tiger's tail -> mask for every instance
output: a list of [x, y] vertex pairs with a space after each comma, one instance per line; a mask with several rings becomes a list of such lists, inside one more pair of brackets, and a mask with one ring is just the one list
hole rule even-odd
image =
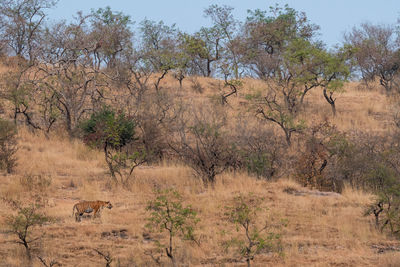
[[77, 205], [76, 203], [73, 207], [72, 217], [74, 216], [74, 212], [76, 208], [77, 209], [76, 207]]

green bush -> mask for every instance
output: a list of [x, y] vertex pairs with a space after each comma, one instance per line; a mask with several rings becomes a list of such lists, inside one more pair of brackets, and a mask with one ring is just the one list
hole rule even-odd
[[113, 148], [120, 148], [124, 146], [130, 142], [134, 139], [135, 131], [135, 123], [132, 119], [127, 117], [122, 111], [117, 113], [108, 107], [104, 107], [100, 111], [93, 113], [89, 119], [85, 121], [81, 124], [81, 128], [84, 134], [84, 141], [89, 145], [94, 146], [98, 148], [104, 148], [105, 146], [109, 146]]
[[286, 225], [285, 220], [279, 223], [274, 225], [265, 218], [265, 213], [267, 210], [263, 205], [264, 199], [250, 194], [247, 196], [240, 195], [234, 198], [232, 206], [225, 207], [226, 211], [225, 215], [228, 221], [236, 225], [237, 232], [243, 232], [242, 236], [232, 238], [225, 243], [226, 250], [231, 247], [236, 247], [239, 255], [245, 259], [248, 267], [249, 266], [256, 255], [265, 252], [276, 252], [281, 253], [282, 249], [281, 240], [281, 235], [274, 230], [274, 228], [279, 228]]
[[50, 220], [50, 218], [39, 212], [38, 213], [39, 206], [36, 205], [26, 206], [27, 207], [18, 206], [18, 214], [7, 217], [6, 222], [9, 232], [14, 234], [18, 238], [15, 242], [24, 246], [26, 251], [26, 255], [30, 261], [32, 258], [31, 251], [32, 243], [37, 241], [42, 237], [33, 237], [32, 230], [34, 228], [37, 226], [41, 226]]
[[115, 182], [118, 182], [116, 175], [117, 173], [119, 175], [121, 183], [126, 184], [135, 167], [136, 167], [146, 162], [146, 154], [143, 149], [140, 149], [132, 144], [135, 140], [135, 129], [136, 125], [133, 119], [128, 117], [122, 112], [117, 113], [108, 107], [103, 107], [103, 109], [97, 112], [92, 114], [90, 118], [82, 123], [80, 127], [83, 131], [83, 137], [86, 144], [103, 150], [105, 155], [105, 159], [111, 175]]
[[195, 241], [194, 234], [194, 228], [198, 221], [197, 214], [190, 206], [184, 206], [182, 202], [183, 202], [181, 195], [176, 191], [169, 189], [165, 190], [159, 190], [155, 192], [156, 196], [155, 200], [149, 202], [149, 203], [146, 209], [152, 213], [148, 219], [149, 223], [145, 226], [153, 231], [161, 232], [167, 232], [169, 241], [165, 244], [161, 244], [159, 241], [157, 242], [160, 248], [165, 247], [166, 254], [170, 259], [173, 265], [176, 266], [175, 251], [174, 237], [179, 236], [181, 239]]
[[377, 195], [373, 203], [367, 207], [365, 215], [373, 214], [375, 217], [375, 223], [377, 228], [382, 232], [388, 228], [390, 233], [398, 238], [400, 237], [400, 212], [399, 214], [400, 206], [400, 179], [394, 170], [387, 166], [379, 165], [372, 170], [368, 176], [369, 185]]

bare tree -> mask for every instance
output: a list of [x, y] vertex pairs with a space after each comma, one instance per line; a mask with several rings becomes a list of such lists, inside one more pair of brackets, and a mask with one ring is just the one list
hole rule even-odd
[[37, 83], [38, 88], [49, 95], [53, 99], [54, 103], [64, 119], [66, 129], [70, 135], [72, 135], [85, 112], [89, 110], [88, 102], [91, 96], [97, 92], [94, 87], [95, 81], [98, 76], [98, 72], [92, 68], [92, 56], [93, 51], [96, 47], [92, 43], [86, 30], [86, 18], [79, 14], [77, 22], [67, 25], [63, 23], [55, 25], [47, 31], [46, 38], [46, 42], [43, 46], [43, 52], [41, 56], [41, 60], [46, 63], [38, 66], [41, 79]]
[[380, 84], [384, 87], [387, 93], [391, 93], [395, 86], [398, 87], [397, 77], [399, 72], [400, 62], [399, 44], [396, 40], [395, 29], [393, 26], [381, 25], [376, 25], [365, 23], [360, 25], [360, 27], [354, 27], [350, 33], [345, 34], [345, 43], [350, 45], [355, 48], [353, 55], [356, 62], [357, 69], [361, 74], [363, 81], [367, 83], [379, 79]]
[[1, 23], [0, 27], [3, 37], [8, 45], [17, 56], [23, 57], [27, 57], [32, 64], [35, 57], [35, 49], [37, 48], [39, 40], [39, 35], [42, 30], [42, 25], [46, 16], [45, 10], [54, 6], [59, 1], [55, 0], [50, 1], [46, 0], [1, 0], [0, 2], [1, 10], [0, 8]]
[[[235, 155], [233, 147], [229, 142], [229, 139], [225, 129], [226, 125], [226, 117], [211, 106], [204, 106], [196, 110], [195, 108], [186, 110], [180, 114], [174, 127], [173, 139], [170, 143], [171, 148], [181, 160], [188, 164], [202, 180], [205, 185], [209, 184], [214, 185], [216, 176], [232, 166], [235, 161]], [[190, 112], [190, 116], [186, 112]]]

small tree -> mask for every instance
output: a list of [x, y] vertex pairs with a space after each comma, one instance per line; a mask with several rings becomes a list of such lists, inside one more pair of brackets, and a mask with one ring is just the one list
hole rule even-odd
[[381, 86], [383, 86], [388, 94], [397, 88], [399, 84], [398, 79], [400, 68], [400, 55], [399, 51], [400, 47], [400, 43], [396, 39], [396, 30], [394, 26], [380, 25], [375, 25], [367, 23], [363, 23], [358, 27], [354, 27], [350, 33], [345, 34], [345, 42], [349, 45], [354, 48], [354, 52], [352, 56], [356, 64], [356, 69], [361, 75], [362, 80], [366, 83], [372, 82], [378, 79]]
[[[335, 126], [330, 124], [328, 121], [325, 121], [314, 125], [305, 131], [304, 138], [304, 144], [295, 166], [296, 168], [295, 177], [303, 186], [307, 186], [319, 189], [317, 190], [328, 191], [341, 192], [343, 188], [343, 180], [344, 178], [339, 175], [337, 170], [342, 164], [342, 162], [349, 159], [351, 150], [351, 146], [344, 133], [340, 132]], [[357, 167], [352, 166], [352, 170]]]
[[265, 252], [281, 251], [280, 235], [270, 230], [275, 226], [266, 220], [262, 227], [259, 227], [257, 221], [261, 215], [260, 214], [261, 212], [266, 210], [263, 206], [263, 199], [250, 194], [246, 197], [241, 195], [234, 198], [232, 206], [226, 207], [226, 212], [225, 214], [228, 220], [237, 226], [237, 232], [241, 229], [244, 231], [245, 238], [232, 238], [230, 241], [226, 242], [226, 248], [237, 245], [240, 256], [245, 258], [248, 266], [250, 266], [252, 260], [254, 259], [255, 255]]
[[18, 238], [16, 243], [25, 246], [26, 254], [30, 262], [32, 260], [31, 249], [31, 244], [39, 240], [43, 236], [32, 237], [32, 229], [37, 226], [41, 226], [45, 223], [49, 221], [49, 218], [40, 212], [38, 212], [39, 206], [35, 205], [24, 207], [18, 206], [18, 214], [9, 216], [6, 220], [6, 224], [9, 229], [11, 233], [15, 234]]
[[16, 137], [17, 133], [16, 126], [11, 122], [0, 119], [0, 169], [5, 170], [9, 173], [11, 173], [16, 165], [16, 161], [15, 154], [17, 151], [17, 142]]
[[145, 64], [151, 68], [155, 76], [154, 88], [158, 91], [161, 90], [160, 83], [166, 76], [169, 71], [180, 67], [185, 60], [181, 61], [179, 59], [183, 54], [177, 50], [177, 30], [174, 24], [170, 26], [165, 25], [163, 21], [157, 22], [145, 19], [140, 24], [140, 30], [142, 37], [142, 51]]
[[385, 166], [381, 165], [376, 167], [370, 174], [369, 179], [371, 187], [375, 189], [377, 196], [374, 202], [366, 208], [365, 216], [366, 215], [374, 214], [375, 218], [375, 224], [378, 229], [383, 232], [388, 227], [391, 234], [400, 237], [400, 218], [399, 214], [400, 206], [400, 185], [399, 178], [395, 171]]
[[215, 45], [214, 50], [216, 54], [215, 60], [222, 61], [220, 66], [224, 75], [227, 72], [231, 73], [235, 79], [240, 79], [240, 56], [237, 50], [237, 29], [240, 23], [234, 18], [233, 13], [234, 8], [226, 5], [220, 6], [214, 3], [204, 10], [204, 16], [212, 20], [212, 25], [211, 29], [202, 28], [200, 33], [210, 35], [208, 36], [213, 38], [209, 41], [214, 41]]
[[0, 3], [1, 8], [0, 11], [0, 32], [7, 44], [17, 56], [29, 58], [30, 63], [33, 63], [35, 56], [35, 50], [40, 40], [40, 33], [43, 29], [42, 25], [44, 24], [46, 15], [45, 10], [54, 7], [58, 1], [40, 0], [27, 0], [23, 1], [17, 0], [1, 0]]
[[202, 106], [199, 110], [191, 109], [191, 116], [182, 111], [177, 121], [175, 139], [170, 143], [170, 147], [174, 150], [178, 157], [192, 168], [197, 176], [200, 177], [205, 185], [211, 184], [213, 186], [216, 180], [216, 176], [229, 168], [235, 163], [236, 154], [235, 148], [229, 140], [228, 134], [226, 130], [226, 115], [218, 111], [214, 106]]
[[239, 154], [239, 164], [242, 168], [246, 169], [249, 174], [256, 175], [257, 178], [270, 179], [274, 178], [282, 170], [286, 168], [280, 168], [284, 163], [283, 159], [282, 148], [284, 144], [279, 137], [277, 137], [272, 129], [265, 127], [265, 125], [257, 123], [253, 126], [248, 122], [248, 118], [245, 117], [235, 128], [235, 132], [238, 133], [235, 137], [235, 144], [237, 145]]
[[124, 113], [120, 111], [117, 115], [112, 109], [105, 107], [97, 113], [93, 113], [90, 118], [81, 125], [84, 133], [84, 139], [86, 143], [92, 146], [103, 149], [106, 161], [111, 175], [114, 180], [117, 181], [116, 173], [120, 176], [121, 182], [126, 182], [124, 170], [128, 170], [127, 172], [128, 177], [133, 173], [134, 168], [146, 162], [145, 153], [139, 150], [136, 150], [132, 143], [135, 139], [135, 122], [130, 118], [126, 117]]
[[100, 8], [96, 10], [92, 10], [90, 18], [92, 28], [91, 37], [96, 43], [96, 47], [93, 51], [96, 68], [98, 71], [102, 63], [106, 63], [108, 68], [114, 68], [117, 64], [118, 58], [123, 52], [132, 48], [132, 44], [131, 40], [133, 34], [129, 27], [132, 23], [129, 15], [126, 15], [121, 12], [112, 11], [108, 5], [106, 8]]
[[175, 236], [179, 235], [182, 240], [195, 240], [194, 233], [194, 228], [199, 220], [196, 216], [198, 214], [189, 206], [184, 206], [182, 202], [182, 197], [178, 192], [170, 189], [165, 190], [159, 190], [155, 192], [156, 196], [155, 200], [149, 202], [149, 203], [146, 209], [152, 213], [148, 219], [149, 223], [145, 226], [151, 229], [160, 232], [167, 232], [168, 238], [169, 241], [165, 245], [158, 243], [160, 247], [165, 247], [166, 254], [170, 259], [173, 265], [176, 266], [175, 250], [176, 248], [173, 240]]

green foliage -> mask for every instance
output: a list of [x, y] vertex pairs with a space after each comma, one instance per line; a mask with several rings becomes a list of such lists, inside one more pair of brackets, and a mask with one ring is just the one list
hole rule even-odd
[[375, 219], [376, 227], [382, 231], [388, 228], [390, 233], [400, 239], [400, 216], [399, 212], [400, 206], [400, 180], [397, 174], [391, 169], [383, 165], [380, 165], [371, 171], [368, 178], [371, 186], [374, 190], [377, 196], [373, 203], [367, 207], [365, 215], [375, 214]]
[[17, 151], [17, 129], [15, 125], [11, 122], [0, 119], [0, 169], [5, 170], [9, 173], [11, 173], [15, 167], [17, 162], [15, 155]]
[[182, 43], [182, 47], [183, 49], [189, 56], [194, 57], [198, 56], [202, 59], [206, 59], [210, 57], [208, 49], [207, 49], [205, 41], [201, 39], [198, 37], [183, 33], [185, 34], [180, 34], [180, 38]]
[[28, 259], [31, 259], [31, 244], [41, 238], [39, 237], [33, 238], [31, 232], [34, 227], [41, 226], [46, 223], [50, 221], [50, 218], [38, 212], [39, 206], [35, 205], [24, 207], [18, 207], [18, 214], [9, 216], [6, 220], [6, 224], [9, 229], [11, 233], [15, 234], [18, 238], [17, 243], [22, 245], [25, 247]]
[[[123, 112], [116, 113], [108, 107], [105, 107], [101, 110], [91, 115], [89, 119], [83, 122], [80, 127], [83, 131], [85, 143], [98, 148], [102, 148], [105, 154], [105, 159], [109, 168], [112, 177], [117, 182], [116, 174], [119, 174], [122, 183], [126, 183], [128, 178], [136, 167], [147, 161], [147, 153], [133, 144], [135, 140], [135, 122], [130, 118], [125, 116]], [[127, 174], [123, 172], [127, 168]]]
[[126, 26], [132, 23], [129, 15], [125, 15], [121, 12], [113, 12], [109, 6], [108, 6], [104, 8], [100, 8], [96, 10], [92, 10], [92, 16], [93, 16], [100, 20], [106, 25], [115, 25], [120, 24]]
[[163, 245], [159, 243], [160, 246], [164, 246], [168, 257], [175, 263], [174, 254], [175, 246], [173, 240], [174, 236], [178, 236], [183, 240], [188, 240], [195, 241], [194, 231], [195, 227], [199, 220], [197, 217], [197, 213], [190, 206], [184, 206], [182, 202], [182, 197], [177, 191], [170, 189], [165, 190], [159, 190], [155, 191], [156, 196], [155, 200], [148, 202], [147, 210], [151, 212], [150, 216], [148, 219], [149, 223], [145, 226], [153, 231], [163, 232], [167, 232], [169, 240], [169, 243]]
[[90, 118], [81, 124], [81, 129], [83, 130], [85, 143], [98, 148], [102, 148], [106, 146], [109, 146], [113, 148], [120, 148], [126, 145], [134, 139], [135, 129], [135, 124], [133, 120], [125, 116], [124, 112], [120, 112], [119, 111], [117, 115], [113, 110], [108, 107], [103, 107], [103, 109], [97, 112], [92, 114]]
[[282, 52], [291, 41], [297, 39], [310, 40], [314, 37], [319, 27], [310, 23], [305, 14], [297, 11], [287, 5], [282, 8], [278, 4], [274, 7], [270, 7], [269, 12], [259, 9], [253, 10], [248, 10], [248, 16], [246, 22], [246, 30], [253, 40], [258, 40], [264, 49], [264, 51], [252, 48], [249, 51], [249, 59], [256, 59], [264, 53], [274, 54]]
[[100, 68], [101, 61], [104, 61], [111, 70], [117, 66], [118, 56], [127, 52], [132, 53], [132, 43], [131, 39], [133, 34], [130, 28], [132, 22], [130, 16], [119, 12], [112, 11], [108, 5], [106, 8], [100, 8], [96, 10], [92, 10], [90, 18], [92, 30], [90, 34], [96, 43], [97, 42], [95, 51], [94, 52], [96, 59], [95, 58], [96, 68]]
[[144, 47], [145, 61], [148, 66], [151, 67], [154, 72], [166, 72], [170, 70], [178, 67], [179, 63], [182, 63], [182, 56], [185, 55], [176, 50], [177, 30], [174, 23], [172, 26], [165, 25], [163, 21], [156, 22], [151, 20], [145, 19], [140, 24], [140, 29], [142, 36], [143, 45]]
[[[266, 209], [263, 205], [264, 199], [253, 195], [252, 193], [247, 196], [243, 196], [241, 195], [234, 198], [232, 206], [227, 206], [225, 215], [229, 221], [235, 224], [237, 231], [244, 231], [244, 237], [240, 238], [233, 238], [224, 244], [227, 249], [232, 246], [237, 247], [240, 256], [245, 258], [249, 267], [251, 262], [257, 254], [264, 252], [281, 252], [282, 248], [280, 243], [281, 235], [272, 231], [273, 225], [269, 222], [265, 221], [264, 225], [260, 227], [258, 221], [260, 217], [264, 217]], [[279, 227], [287, 223], [283, 221], [277, 226]]]
[[274, 171], [273, 161], [271, 158], [271, 154], [269, 153], [247, 153], [246, 157], [246, 161], [245, 163], [247, 168], [247, 172], [255, 174], [258, 177], [264, 177], [269, 178], [273, 175], [270, 173]]
[[49, 221], [49, 218], [41, 214], [36, 212], [38, 207], [31, 206], [29, 207], [23, 207], [18, 211], [18, 215], [14, 216], [10, 216], [7, 220], [7, 225], [10, 227], [11, 231], [19, 236], [26, 238], [29, 236], [30, 232], [29, 233], [30, 228], [36, 226], [40, 226]]

